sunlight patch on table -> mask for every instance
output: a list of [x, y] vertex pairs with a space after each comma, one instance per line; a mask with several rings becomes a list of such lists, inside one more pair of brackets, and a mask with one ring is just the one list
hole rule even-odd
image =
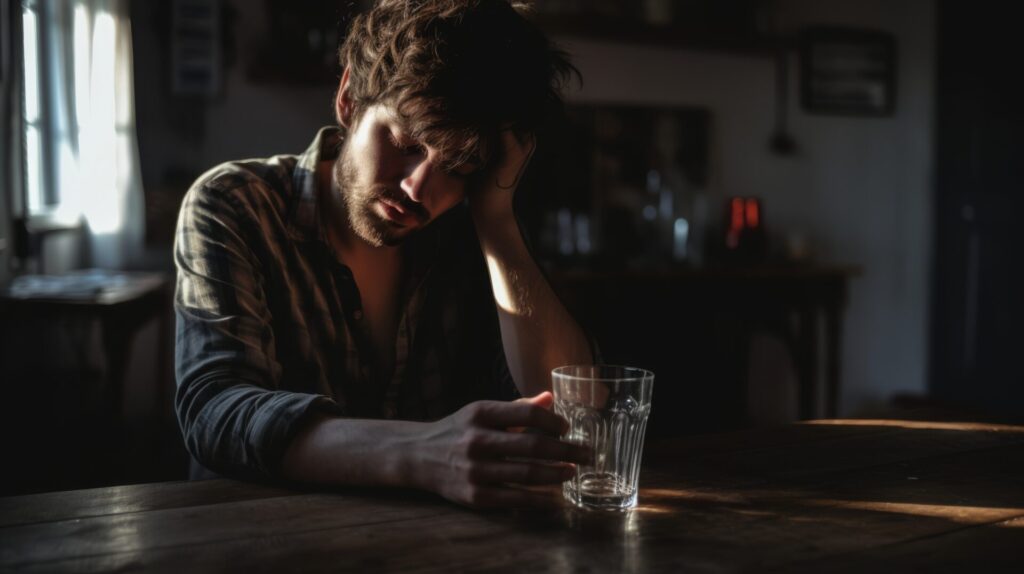
[[805, 505], [812, 506], [840, 508], [856, 510], [864, 510], [944, 519], [965, 524], [974, 524], [1002, 520], [1015, 515], [1024, 515], [1024, 508], [1010, 508], [909, 503], [877, 501], [857, 501], [830, 499], [815, 499], [800, 502]]
[[1024, 433], [1024, 426], [1006, 425], [1000, 424], [969, 422], [942, 422], [881, 419], [825, 419], [821, 420], [802, 421], [796, 424], [827, 426], [879, 426], [912, 429], [939, 430], [975, 431], [990, 431]]
[[734, 493], [714, 492], [680, 489], [647, 488], [641, 489], [640, 497], [644, 499], [659, 499], [682, 500], [738, 504], [748, 502], [747, 498], [739, 494]]

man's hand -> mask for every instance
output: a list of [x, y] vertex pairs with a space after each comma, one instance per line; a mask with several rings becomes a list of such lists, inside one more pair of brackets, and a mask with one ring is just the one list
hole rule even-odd
[[432, 423], [392, 420], [356, 419], [316, 414], [300, 429], [287, 448], [282, 461], [284, 478], [304, 484], [386, 486], [429, 490], [457, 503], [478, 508], [539, 506], [551, 507], [563, 504], [558, 486], [575, 472], [574, 463], [587, 463], [591, 455], [587, 448], [560, 440], [558, 436], [567, 432], [568, 422], [549, 410], [554, 397], [547, 391], [533, 397], [512, 402], [482, 401], [472, 403], [446, 418]]
[[481, 174], [476, 190], [470, 197], [470, 206], [474, 212], [486, 217], [512, 215], [512, 202], [514, 194], [536, 148], [536, 137], [532, 134], [517, 136], [512, 129], [505, 129], [501, 133], [499, 162], [491, 169]]
[[[560, 492], [531, 490], [522, 487], [558, 484], [570, 478], [576, 472], [573, 463], [585, 463], [590, 456], [589, 449], [554, 438], [567, 432], [568, 422], [549, 410], [552, 399], [550, 391], [534, 397], [513, 402], [481, 401], [472, 403], [446, 418], [431, 424], [421, 444], [416, 469], [423, 488], [433, 491], [456, 503], [478, 508], [536, 506], [549, 507], [561, 504]], [[542, 433], [513, 432], [518, 427], [536, 429]]]

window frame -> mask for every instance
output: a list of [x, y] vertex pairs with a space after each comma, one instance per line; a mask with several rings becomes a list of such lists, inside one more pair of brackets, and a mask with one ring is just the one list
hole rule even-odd
[[[22, 26], [21, 43], [22, 55], [21, 110], [22, 158], [21, 183], [24, 190], [21, 211], [32, 229], [41, 230], [75, 229], [82, 224], [81, 214], [68, 214], [64, 204], [66, 199], [61, 192], [61, 168], [59, 155], [62, 141], [70, 138], [71, 133], [64, 133], [57, 124], [56, 115], [60, 102], [54, 83], [59, 70], [54, 69], [55, 63], [52, 52], [55, 46], [51, 39], [55, 27], [52, 0], [20, 0]], [[35, 37], [35, 84], [37, 117], [29, 118], [29, 80], [31, 76], [28, 70], [29, 43]], [[30, 32], [27, 28], [26, 15], [30, 11], [34, 18], [34, 29]], [[70, 114], [65, 130], [76, 130], [74, 115]], [[31, 153], [35, 155], [39, 165], [33, 165]], [[34, 152], [29, 149], [34, 142], [37, 148]]]

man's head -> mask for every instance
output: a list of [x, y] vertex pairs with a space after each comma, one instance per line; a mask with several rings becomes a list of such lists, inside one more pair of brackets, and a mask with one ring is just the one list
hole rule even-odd
[[362, 238], [375, 245], [395, 244], [463, 200], [471, 173], [489, 168], [499, 159], [499, 138], [503, 129], [525, 134], [533, 132], [560, 103], [560, 87], [575, 71], [562, 52], [554, 49], [543, 34], [523, 17], [524, 4], [505, 0], [381, 0], [370, 12], [356, 18], [339, 53], [344, 72], [336, 100], [336, 118], [350, 133], [334, 171], [345, 196], [351, 226]]

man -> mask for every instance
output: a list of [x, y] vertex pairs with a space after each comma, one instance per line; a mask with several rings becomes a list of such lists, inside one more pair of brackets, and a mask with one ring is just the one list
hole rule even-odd
[[532, 133], [558, 99], [558, 88], [575, 70], [507, 0], [384, 0], [354, 22], [340, 53], [343, 72], [333, 108], [340, 128], [324, 128], [305, 154], [225, 164], [205, 174], [191, 188], [183, 204], [176, 237], [177, 411], [188, 450], [201, 465], [222, 474], [328, 485], [382, 485], [425, 489], [461, 504], [482, 507], [552, 504], [552, 491], [523, 486], [556, 484], [569, 478], [574, 464], [586, 460], [585, 448], [558, 440], [568, 424], [551, 411], [550, 371], [554, 366], [593, 361], [589, 342], [549, 288], [527, 250], [512, 210], [517, 184], [536, 145]]

